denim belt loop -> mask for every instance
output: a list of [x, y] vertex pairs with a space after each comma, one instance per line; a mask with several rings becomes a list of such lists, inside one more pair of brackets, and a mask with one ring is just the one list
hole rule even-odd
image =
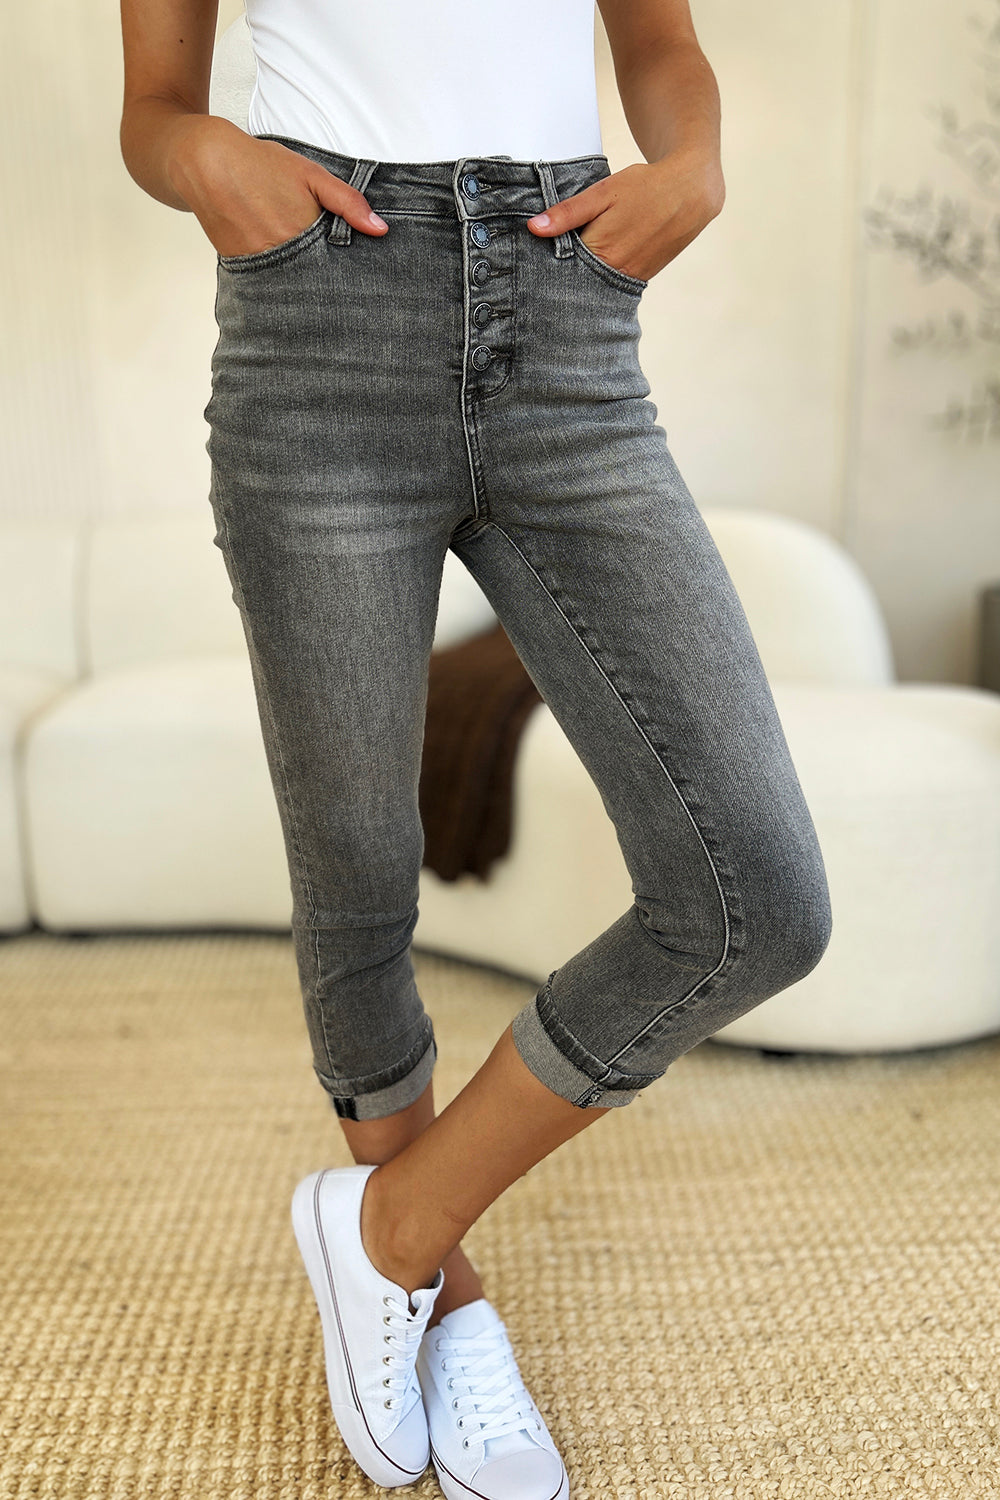
[[[348, 184], [363, 194], [377, 165], [377, 160], [357, 158]], [[327, 237], [329, 243], [344, 245], [350, 245], [352, 225], [340, 215], [335, 215]]]
[[[559, 196], [557, 192], [551, 163], [547, 161], [535, 161], [533, 164], [538, 175], [544, 207], [548, 208], [557, 202]], [[574, 254], [574, 247], [569, 230], [556, 235], [554, 242], [554, 252], [557, 257], [563, 258]]]

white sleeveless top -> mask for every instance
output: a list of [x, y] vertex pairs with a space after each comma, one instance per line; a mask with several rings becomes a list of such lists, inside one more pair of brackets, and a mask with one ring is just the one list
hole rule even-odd
[[247, 117], [251, 135], [279, 134], [346, 154], [388, 161], [449, 161], [463, 156], [506, 155], [518, 160], [554, 160], [603, 152], [597, 105], [594, 53], [595, 0], [244, 0], [258, 70]]

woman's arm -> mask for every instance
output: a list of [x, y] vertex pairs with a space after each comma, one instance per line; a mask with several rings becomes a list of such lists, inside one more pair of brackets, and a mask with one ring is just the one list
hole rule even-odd
[[124, 55], [124, 95], [120, 134], [122, 157], [131, 176], [149, 195], [178, 210], [190, 211], [191, 205], [175, 185], [173, 174], [177, 158], [208, 119], [209, 87], [219, 0], [162, 0], [152, 4], [145, 0], [120, 0]]
[[219, 254], [254, 253], [290, 238], [309, 225], [325, 206], [363, 232], [381, 235], [388, 226], [371, 212], [365, 196], [318, 164], [276, 142], [256, 139], [228, 120], [209, 113], [209, 90], [219, 0], [120, 0], [125, 72], [120, 142], [123, 159], [132, 178], [151, 196], [173, 208], [194, 212]]
[[646, 280], [677, 256], [723, 208], [725, 192], [720, 156], [720, 99], [714, 74], [697, 41], [688, 0], [598, 0], [613, 55], [616, 80], [628, 124], [646, 160], [623, 169], [549, 209], [545, 224], [539, 215], [527, 222], [534, 231], [549, 236], [583, 225], [592, 226], [584, 239], [600, 258]]
[[715, 76], [697, 40], [687, 0], [598, 0], [614, 61], [616, 81], [629, 127], [647, 162], [655, 163], [674, 151], [686, 148], [718, 165], [720, 146], [720, 101]]

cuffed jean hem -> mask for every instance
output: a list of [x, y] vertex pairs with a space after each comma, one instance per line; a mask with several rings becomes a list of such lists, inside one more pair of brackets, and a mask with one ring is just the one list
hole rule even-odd
[[[580, 1107], [615, 1107], [630, 1104], [652, 1079], [646, 1075], [636, 1078], [635, 1086], [628, 1086], [619, 1072], [595, 1059], [588, 1059], [597, 1074], [604, 1073], [607, 1081], [602, 1082], [570, 1060], [554, 1041], [539, 1017], [538, 995], [516, 1015], [512, 1024], [512, 1036], [523, 1062], [539, 1080], [559, 1096]], [[547, 993], [551, 974], [542, 993]], [[579, 1054], [584, 1055], [584, 1049], [578, 1047]]]
[[349, 1084], [342, 1080], [333, 1080], [317, 1070], [318, 1079], [330, 1097], [334, 1110], [339, 1117], [357, 1120], [381, 1118], [405, 1109], [423, 1093], [431, 1079], [437, 1056], [437, 1044], [432, 1032], [429, 1042], [415, 1064], [402, 1076], [390, 1083], [373, 1089], [366, 1088], [367, 1079], [354, 1080]]

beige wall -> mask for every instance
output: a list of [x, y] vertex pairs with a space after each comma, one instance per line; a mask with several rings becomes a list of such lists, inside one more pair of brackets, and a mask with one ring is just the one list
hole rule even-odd
[[[977, 298], [951, 276], [922, 277], [910, 258], [875, 247], [865, 231], [865, 212], [884, 190], [968, 201], [975, 223], [1000, 229], [1000, 149], [981, 140], [984, 187], [940, 146], [932, 106], [952, 103], [967, 124], [988, 119], [1000, 131], [1000, 98], [988, 109], [976, 19], [997, 26], [997, 0], [757, 0], [740, 7], [723, 0], [694, 0], [695, 25], [721, 85], [727, 201], [723, 214], [654, 281], [644, 297], [642, 355], [672, 450], [699, 504], [764, 505], [812, 522], [848, 546], [873, 584], [888, 618], [900, 677], [973, 681], [979, 588], [1000, 578], [1000, 430], [985, 440], [967, 426], [944, 431], [930, 420], [956, 399], [974, 395], [990, 372], [1000, 381], [1000, 342], [973, 341], [967, 351], [943, 349], [940, 339], [902, 353], [894, 329], [947, 320], [954, 310], [976, 319]], [[605, 146], [614, 168], [638, 158], [608, 75], [604, 96]], [[1000, 254], [993, 259], [1000, 332]], [[1000, 38], [991, 51], [1000, 70]]]
[[[642, 303], [642, 357], [670, 446], [699, 504], [762, 506], [800, 517], [844, 542], [868, 573], [887, 613], [901, 677], [971, 681], [977, 589], [1000, 575], [1000, 441], [933, 426], [927, 418], [996, 367], [996, 345], [949, 353], [931, 346], [900, 353], [892, 329], [975, 304], [971, 293], [945, 278], [927, 282], [903, 256], [867, 244], [862, 215], [882, 188], [964, 195], [987, 223], [992, 201], [959, 162], [940, 149], [927, 105], [948, 100], [972, 120], [987, 113], [970, 16], [992, 16], [996, 0], [774, 0], [694, 0], [695, 24], [722, 87], [727, 199], [725, 212], [651, 284]], [[0, 514], [207, 505], [206, 405], [213, 343], [214, 255], [196, 220], [150, 200], [128, 177], [118, 150], [121, 70], [118, 6], [49, 0], [11, 11], [2, 59], [5, 141], [2, 187], [14, 232], [0, 237], [3, 313]], [[623, 121], [602, 27], [597, 29], [604, 143], [614, 169], [640, 157]], [[223, 0], [220, 30], [241, 12], [238, 2]]]

